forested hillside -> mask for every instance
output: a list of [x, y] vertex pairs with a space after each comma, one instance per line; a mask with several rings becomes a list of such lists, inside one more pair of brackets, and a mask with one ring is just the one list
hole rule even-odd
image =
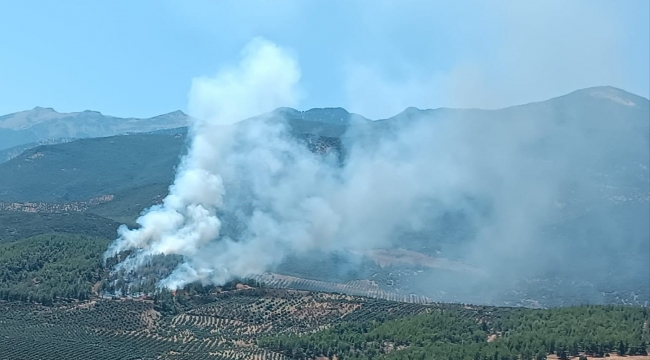
[[[174, 168], [178, 163], [186, 138], [182, 135], [154, 134], [137, 134], [94, 139], [84, 139], [62, 144], [41, 146], [30, 149], [19, 156], [0, 165], [2, 176], [0, 187], [0, 200], [7, 202], [61, 202], [84, 201], [99, 196], [118, 193], [145, 185], [161, 183], [169, 184], [173, 177]], [[44, 178], [48, 178], [47, 187], [43, 183]]]
[[116, 231], [120, 224], [110, 219], [90, 213], [68, 212], [56, 213], [52, 213], [9, 211], [0, 211], [0, 243], [15, 241], [37, 235], [48, 233], [82, 234], [86, 236], [99, 237], [107, 239], [113, 239], [116, 235]]
[[103, 265], [102, 253], [109, 244], [108, 240], [89, 236], [66, 234], [44, 234], [10, 243], [0, 244], [0, 300], [17, 300], [49, 304], [56, 300], [69, 299], [86, 300], [92, 295], [92, 287], [106, 277], [106, 272]]
[[433, 309], [428, 313], [395, 320], [346, 323], [335, 326], [327, 330], [300, 336], [280, 336], [260, 339], [260, 345], [283, 353], [291, 358], [305, 359], [323, 356], [330, 358], [335, 355], [339, 359], [514, 359], [545, 359], [548, 354], [557, 354], [561, 360], [583, 354], [600, 357], [610, 353], [624, 355], [647, 355], [647, 330], [648, 312], [646, 308], [606, 307], [585, 306], [545, 310], [511, 309], [500, 309], [495, 312], [483, 311], [472, 313], [459, 308], [443, 309]]

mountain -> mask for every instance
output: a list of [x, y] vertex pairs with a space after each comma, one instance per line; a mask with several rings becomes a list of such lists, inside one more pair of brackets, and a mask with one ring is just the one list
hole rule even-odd
[[[164, 190], [173, 177], [173, 171], [185, 146], [187, 128], [183, 127], [157, 129], [151, 132], [84, 139], [59, 144], [55, 146], [32, 144], [19, 145], [0, 152], [8, 161], [3, 164], [0, 159], [0, 174], [7, 174], [0, 181], [0, 201], [11, 202], [19, 201], [54, 202], [80, 201], [108, 194], [130, 193], [131, 189], [154, 185], [158, 189]], [[352, 122], [369, 122], [369, 120], [340, 108], [312, 109], [304, 112], [289, 108], [281, 108], [243, 122], [264, 119], [272, 119], [286, 121], [292, 133], [307, 142], [310, 147], [335, 146], [336, 139], [345, 133]], [[35, 173], [47, 174], [54, 177], [46, 187], [42, 186], [42, 178]], [[167, 115], [150, 119], [166, 119]], [[116, 201], [122, 197], [117, 195]], [[176, 123], [168, 122], [170, 126]]]
[[[75, 139], [105, 137], [123, 134], [142, 133], [180, 133], [187, 125], [189, 117], [181, 111], [177, 111], [145, 119], [131, 118], [122, 118], [104, 115], [95, 111], [87, 111], [71, 113], [60, 113], [51, 108], [37, 107], [31, 110], [0, 116], [0, 163], [7, 161], [28, 149], [41, 145], [68, 142]], [[264, 118], [280, 118], [287, 122], [295, 133], [305, 133], [330, 137], [340, 137], [350, 124], [368, 122], [369, 120], [359, 115], [350, 113], [342, 108], [321, 108], [301, 111], [290, 108], [280, 108], [270, 113], [261, 115], [248, 120]]]
[[[305, 138], [310, 142], [325, 139], [326, 146], [340, 147], [339, 139], [351, 128], [369, 127], [377, 135], [419, 117], [425, 117], [430, 121], [444, 118], [468, 120], [477, 123], [496, 123], [525, 119], [537, 124], [571, 123], [587, 130], [586, 136], [610, 147], [607, 159], [598, 159], [601, 167], [592, 171], [605, 172], [602, 177], [615, 177], [628, 180], [628, 185], [647, 194], [648, 141], [650, 100], [610, 87], [596, 87], [578, 91], [545, 101], [495, 110], [465, 109], [442, 109], [424, 110], [409, 108], [391, 118], [373, 121], [339, 108], [312, 109], [305, 112], [285, 107], [244, 121], [254, 121], [261, 118], [284, 119], [294, 135]], [[55, 202], [78, 201], [157, 184], [163, 189], [172, 180], [174, 169], [185, 147], [186, 128], [170, 128], [179, 124], [185, 116], [181, 111], [146, 120], [127, 119], [109, 120], [121, 124], [120, 131], [135, 128], [135, 123], [141, 121], [150, 126], [170, 126], [153, 132], [100, 138], [83, 139], [55, 145], [41, 145], [30, 149], [0, 165], [0, 201], [32, 201]], [[632, 139], [626, 137], [630, 126], [645, 137], [644, 143], [631, 143]], [[18, 121], [5, 116], [0, 124], [19, 128]], [[22, 121], [32, 127], [52, 122], [30, 119]], [[98, 121], [101, 114], [93, 113], [90, 117]], [[41, 109], [36, 111], [51, 114], [53, 110]], [[48, 178], [48, 185], [43, 187], [43, 178]], [[81, 119], [84, 113], [78, 113], [73, 117]]]
[[146, 119], [130, 118], [122, 118], [104, 115], [95, 111], [87, 111], [68, 113], [60, 113], [51, 108], [37, 107], [31, 110], [0, 116], [0, 150], [22, 145], [56, 139], [67, 138], [85, 138], [109, 136], [119, 134], [148, 132], [158, 130], [182, 127], [187, 125], [188, 116], [182, 112], [178, 111]]
[[270, 114], [281, 116], [290, 121], [297, 121], [301, 120], [307, 122], [312, 122], [333, 125], [341, 125], [345, 126], [357, 121], [370, 121], [359, 114], [350, 113], [346, 110], [342, 108], [315, 108], [305, 111], [300, 111], [292, 108], [288, 108], [279, 108]]
[[[500, 298], [491, 301], [509, 305], [535, 303], [540, 307], [581, 303], [642, 303], [648, 300], [647, 250], [650, 212], [650, 198], [648, 165], [650, 161], [650, 100], [610, 87], [597, 87], [582, 90], [544, 101], [495, 110], [467, 109], [408, 109], [390, 118], [372, 121], [340, 108], [314, 109], [306, 111], [284, 108], [243, 121], [269, 120], [287, 122], [290, 132], [315, 152], [334, 150], [344, 154], [351, 141], [364, 141], [393, 135], [392, 131], [414, 120], [462, 122], [466, 128], [459, 128], [464, 139], [482, 142], [489, 148], [522, 136], [527, 145], [514, 148], [531, 153], [523, 158], [537, 162], [533, 166], [496, 162], [509, 173], [533, 169], [538, 165], [570, 156], [571, 167], [563, 168], [561, 192], [551, 225], [540, 230], [543, 241], [534, 244], [536, 257], [529, 265], [553, 272], [538, 278], [526, 278], [512, 285], [502, 278], [498, 284], [480, 279], [475, 280], [445, 269], [424, 269], [424, 274], [408, 270], [380, 269], [374, 265], [357, 274], [345, 274], [335, 269], [348, 269], [340, 263], [348, 256], [320, 257], [319, 261], [295, 261], [277, 271], [316, 280], [340, 282], [365, 279], [369, 270], [380, 289], [405, 294], [416, 294], [445, 301], [466, 302], [484, 302], [498, 285]], [[59, 144], [36, 146], [0, 165], [0, 210], [55, 213], [80, 212], [130, 225], [142, 210], [160, 201], [166, 193], [187, 142], [187, 128], [180, 127], [143, 133], [81, 139]], [[435, 258], [439, 250], [449, 259], [462, 259], [463, 243], [472, 239], [475, 225], [467, 214], [450, 212], [431, 220], [420, 233], [399, 234], [401, 248]], [[477, 210], [489, 212], [490, 199], [471, 199]], [[99, 219], [87, 219], [88, 228]], [[523, 185], [533, 193], [535, 186]], [[365, 137], [347, 136], [359, 133]], [[224, 230], [229, 222], [224, 218]], [[490, 157], [480, 160], [489, 163]]]
[[285, 122], [294, 134], [308, 134], [327, 137], [341, 137], [351, 125], [366, 124], [372, 121], [358, 114], [350, 113], [346, 110], [342, 108], [316, 108], [305, 111], [301, 111], [291, 108], [284, 108], [275, 109], [275, 111], [252, 118], [244, 121], [254, 121], [262, 119], [274, 119]]

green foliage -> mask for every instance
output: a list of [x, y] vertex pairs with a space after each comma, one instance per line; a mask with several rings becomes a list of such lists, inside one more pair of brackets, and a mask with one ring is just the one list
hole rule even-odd
[[101, 281], [105, 273], [103, 266], [102, 254], [110, 242], [106, 239], [86, 236], [66, 234], [47, 234], [33, 237], [12, 243], [0, 244], [0, 300], [17, 300], [37, 302], [47, 304], [58, 298], [71, 298], [83, 300], [91, 295], [93, 285]]
[[167, 194], [169, 183], [154, 183], [123, 190], [116, 193], [112, 201], [91, 206], [88, 211], [101, 216], [112, 219], [120, 223], [125, 223], [131, 227], [135, 226], [135, 221], [139, 215], [143, 210], [161, 202], [165, 194]]
[[111, 239], [115, 238], [117, 234], [118, 223], [109, 219], [94, 214], [73, 212], [67, 213], [38, 213], [24, 212], [0, 211], [0, 243], [14, 241], [46, 233], [59, 233], [82, 234], [93, 237], [101, 237]]
[[0, 326], [0, 352], [2, 358], [13, 359], [150, 359], [173, 350], [181, 350], [179, 344], [161, 339], [156, 339], [147, 334], [147, 311], [151, 311], [151, 305], [144, 302], [132, 301], [100, 301], [95, 304], [89, 303], [64, 305], [60, 304], [49, 307], [19, 303], [0, 303], [2, 328]]
[[[132, 359], [251, 359], [288, 360], [285, 356], [258, 347], [255, 343], [261, 334], [302, 333], [342, 322], [341, 314], [357, 314], [362, 317], [383, 315], [381, 310], [403, 315], [412, 314], [423, 309], [423, 305], [378, 301], [332, 294], [313, 293], [273, 289], [248, 289], [236, 290], [236, 285], [230, 285], [213, 294], [204, 294], [205, 289], [193, 286], [174, 295], [168, 292], [157, 293], [153, 301], [142, 299], [96, 299], [92, 301], [60, 303], [49, 306], [19, 302], [0, 302], [0, 354], [11, 359]], [[159, 310], [167, 303], [178, 303], [177, 312], [171, 313]]]
[[617, 351], [624, 354], [645, 354], [647, 341], [644, 325], [648, 320], [648, 308], [605, 306], [582, 306], [544, 310], [520, 309], [501, 309], [491, 313], [478, 312], [474, 314], [460, 307], [449, 309], [435, 309], [428, 313], [395, 320], [383, 321], [376, 320], [344, 323], [323, 331], [299, 336], [281, 336], [261, 338], [259, 345], [294, 358], [308, 358], [337, 355], [341, 359], [430, 359], [438, 358], [457, 359], [522, 359], [545, 358], [547, 354], [555, 353], [559, 356], [576, 356], [582, 353], [598, 356]]
[[[0, 165], [0, 201], [31, 201], [54, 202], [84, 201], [99, 196], [118, 193], [124, 190], [136, 188], [151, 184], [170, 183], [173, 178], [174, 169], [185, 146], [185, 136], [169, 134], [136, 134], [132, 135], [79, 140], [62, 144], [42, 146], [27, 150], [23, 154]], [[43, 185], [46, 178], [47, 185]]]
[[183, 359], [313, 359], [320, 355], [345, 359], [545, 359], [550, 352], [568, 358], [585, 351], [591, 356], [623, 351], [630, 355], [646, 353], [647, 335], [643, 325], [648, 319], [648, 308], [635, 307], [589, 306], [544, 310], [466, 306], [455, 304], [410, 304], [341, 295], [277, 289], [240, 289], [230, 284], [221, 289], [192, 286], [176, 293], [163, 291], [155, 294], [152, 301], [144, 299], [95, 299], [91, 301], [59, 302], [49, 306], [19, 302], [0, 302], [0, 353], [11, 358], [57, 359], [61, 358], [136, 359], [170, 358]]

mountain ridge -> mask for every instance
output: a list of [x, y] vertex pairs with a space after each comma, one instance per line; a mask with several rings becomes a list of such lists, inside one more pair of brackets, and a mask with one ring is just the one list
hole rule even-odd
[[149, 118], [122, 118], [105, 115], [97, 111], [85, 110], [80, 112], [64, 113], [58, 112], [52, 108], [36, 107], [33, 109], [0, 116], [0, 151], [14, 147], [32, 143], [36, 144], [66, 138], [91, 138], [117, 135], [127, 133], [139, 133], [187, 126], [188, 116], [179, 110]]
[[[117, 191], [124, 181], [134, 181], [137, 186], [146, 185], [148, 179], [142, 175], [142, 169], [147, 168], [152, 174], [166, 174], [161, 177], [156, 175], [154, 183], [168, 182], [173, 178], [173, 170], [185, 146], [186, 128], [177, 127], [129, 135], [78, 140], [52, 145], [42, 145], [26, 150], [9, 161], [0, 165], [0, 190], [0, 201], [47, 201], [52, 202], [85, 199]], [[649, 100], [610, 87], [598, 87], [580, 90], [548, 100], [495, 110], [438, 108], [421, 110], [411, 107], [388, 119], [372, 121], [341, 108], [324, 108], [301, 111], [289, 108], [281, 108], [244, 121], [253, 121], [259, 118], [275, 117], [279, 120], [285, 120], [293, 135], [334, 139], [341, 139], [350, 126], [370, 127], [370, 134], [378, 135], [383, 131], [390, 131], [393, 125], [401, 124], [404, 120], [423, 116], [434, 119], [442, 117], [459, 118], [480, 121], [527, 118], [542, 124], [556, 122], [576, 122], [610, 138], [629, 143], [624, 132], [617, 132], [617, 122], [628, 121], [641, 132], [647, 132]], [[110, 169], [112, 153], [121, 155], [114, 160], [117, 165], [129, 161], [134, 165], [122, 165], [106, 173], [127, 171], [115, 178], [118, 182], [100, 189], [78, 192], [63, 190], [75, 184], [81, 185], [82, 179], [70, 174], [80, 175], [94, 166], [101, 164]], [[31, 171], [44, 171], [49, 161], [58, 175], [68, 179], [60, 188], [40, 189]], [[626, 159], [630, 168], [637, 165], [627, 160], [629, 154], [615, 149], [617, 158]], [[148, 150], [147, 146], [167, 149], [159, 154], [165, 158], [158, 157], [157, 152]], [[641, 163], [647, 160], [647, 154], [643, 153]], [[629, 105], [628, 101], [634, 102], [635, 107]], [[146, 155], [152, 159], [138, 158]], [[89, 183], [83, 186], [96, 187]], [[153, 163], [145, 162], [154, 159]]]
[[[279, 115], [302, 119], [307, 121], [337, 124], [349, 124], [349, 120], [374, 121], [397, 117], [402, 114], [417, 111], [421, 112], [438, 111], [451, 111], [464, 110], [497, 111], [553, 101], [576, 96], [589, 96], [595, 98], [603, 98], [629, 106], [637, 106], [641, 104], [647, 106], [650, 100], [644, 97], [613, 86], [597, 86], [576, 90], [566, 94], [543, 100], [516, 105], [493, 109], [476, 108], [472, 107], [468, 108], [445, 107], [431, 108], [421, 108], [410, 106], [404, 110], [387, 118], [370, 119], [362, 115], [350, 112], [342, 107], [317, 107], [303, 110], [287, 107], [281, 107], [260, 116]], [[174, 117], [189, 119], [188, 115], [181, 110], [177, 110], [147, 118], [125, 117], [118, 117], [104, 114], [98, 111], [90, 110], [85, 110], [77, 112], [59, 112], [52, 108], [37, 106], [31, 110], [26, 110], [3, 115], [0, 116], [0, 129], [22, 130], [42, 123], [62, 118], [73, 118], [83, 115], [104, 116], [107, 120], [142, 121]], [[35, 122], [25, 124], [28, 120], [34, 120]]]
[[[6, 114], [0, 116], [0, 128], [19, 130], [27, 128], [45, 122], [61, 118], [68, 118], [83, 115], [99, 115], [104, 116], [109, 119], [134, 120], [139, 120], [144, 121], [157, 118], [173, 116], [189, 117], [182, 110], [176, 110], [171, 112], [158, 115], [147, 118], [127, 117], [126, 118], [102, 114], [100, 111], [90, 110], [86, 110], [74, 112], [60, 112], [51, 107], [45, 107], [37, 106], [32, 109]], [[33, 122], [28, 121], [33, 120]]]

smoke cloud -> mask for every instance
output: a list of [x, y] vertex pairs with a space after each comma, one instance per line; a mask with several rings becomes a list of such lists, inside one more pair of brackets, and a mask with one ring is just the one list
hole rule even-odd
[[[122, 267], [132, 270], [143, 264], [151, 255], [164, 254], [177, 254], [187, 258], [188, 262], [179, 267], [170, 278], [164, 280], [162, 285], [171, 288], [176, 288], [192, 281], [208, 279], [219, 284], [234, 276], [241, 276], [261, 270], [254, 264], [240, 264], [238, 258], [230, 258], [239, 251], [244, 244], [233, 243], [230, 239], [220, 239], [221, 222], [216, 214], [217, 209], [223, 205], [225, 192], [223, 180], [219, 172], [221, 159], [232, 145], [233, 127], [224, 126], [257, 114], [270, 111], [280, 106], [295, 104], [298, 98], [297, 83], [300, 77], [300, 72], [294, 59], [286, 51], [263, 39], [255, 39], [244, 49], [239, 67], [221, 70], [215, 77], [202, 77], [193, 80], [189, 98], [190, 113], [195, 119], [190, 128], [191, 141], [188, 152], [181, 160], [175, 180], [162, 204], [147, 210], [137, 221], [141, 228], [130, 229], [123, 225], [118, 231], [119, 237], [108, 249], [106, 256], [113, 256], [127, 250], [138, 250], [122, 263]], [[201, 253], [208, 249], [216, 251], [210, 266], [196, 266], [199, 259], [204, 260]]]
[[[538, 105], [532, 112], [517, 107], [498, 111], [441, 109], [429, 112], [408, 109], [393, 120], [354, 123], [342, 139], [346, 154], [342, 164], [336, 155], [311, 153], [291, 132], [290, 126], [275, 115], [261, 115], [282, 106], [295, 106], [300, 100], [298, 63], [289, 52], [264, 39], [255, 39], [244, 50], [237, 67], [222, 69], [216, 76], [193, 79], [188, 105], [195, 120], [191, 125], [189, 149], [178, 167], [176, 178], [162, 204], [146, 210], [138, 220], [139, 229], [122, 228], [105, 256], [114, 256], [129, 250], [131, 254], [118, 267], [134, 272], [154, 254], [181, 255], [184, 261], [159, 286], [175, 290], [193, 282], [221, 285], [232, 279], [259, 274], [273, 269], [289, 256], [346, 251], [357, 253], [379, 248], [406, 247], [405, 234], [417, 236], [420, 246], [437, 242], [442, 253], [472, 265], [491, 286], [512, 278], [554, 269], [572, 257], [571, 247], [564, 243], [571, 236], [577, 243], [588, 238], [604, 252], [639, 241], [639, 233], [625, 235], [611, 211], [592, 211], [588, 223], [579, 223], [585, 234], [561, 233], [560, 227], [578, 228], [574, 220], [611, 191], [647, 185], [647, 173], [630, 186], [626, 173], [601, 179], [616, 159], [628, 158], [627, 169], [642, 166], [648, 159], [648, 140], [639, 129], [640, 124], [624, 120], [615, 124], [601, 114], [578, 114], [569, 120], [558, 117], [555, 109]], [[612, 90], [602, 89], [573, 100], [582, 102], [605, 97], [617, 102]], [[629, 111], [647, 110], [647, 99], [638, 98]], [[601, 242], [594, 233], [604, 233], [609, 243]], [[613, 144], [626, 143], [613, 154]], [[455, 227], [448, 224], [458, 217], [462, 219]]]

